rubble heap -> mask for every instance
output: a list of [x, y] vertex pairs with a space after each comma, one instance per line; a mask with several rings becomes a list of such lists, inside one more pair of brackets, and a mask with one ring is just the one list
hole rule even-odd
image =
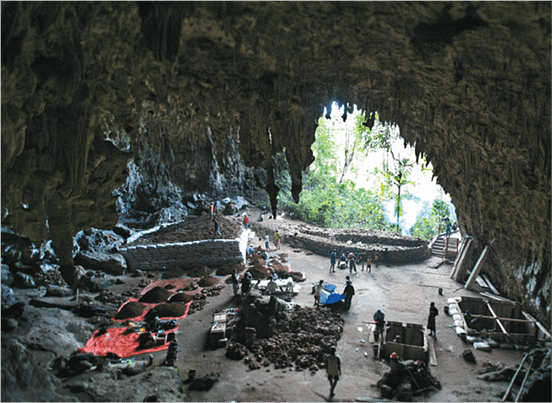
[[269, 298], [252, 291], [249, 298], [249, 304], [244, 304], [242, 325], [246, 328], [255, 328], [257, 338], [246, 338], [246, 332], [239, 333], [238, 340], [244, 342], [230, 344], [226, 353], [228, 358], [239, 359], [245, 358], [244, 362], [252, 369], [259, 369], [261, 365], [266, 367], [273, 363], [276, 369], [285, 368], [295, 368], [296, 372], [306, 369], [315, 371], [324, 366], [324, 357], [329, 351], [330, 346], [335, 345], [341, 337], [344, 321], [339, 314], [333, 312], [328, 308], [301, 307], [297, 305], [292, 306], [273, 296]]

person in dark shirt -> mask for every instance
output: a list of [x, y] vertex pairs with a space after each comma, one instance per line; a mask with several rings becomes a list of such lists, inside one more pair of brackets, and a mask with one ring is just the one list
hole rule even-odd
[[383, 330], [385, 321], [385, 314], [379, 309], [378, 309], [373, 316], [373, 318], [376, 323], [376, 327], [379, 332], [379, 334], [383, 334]]
[[345, 296], [345, 309], [350, 309], [352, 300], [352, 298], [355, 294], [355, 290], [350, 280], [347, 280], [347, 282], [344, 290], [343, 293]]
[[428, 322], [427, 326], [430, 332], [430, 335], [434, 337], [436, 340], [436, 323], [435, 318], [438, 314], [438, 310], [435, 306], [435, 302], [431, 302], [429, 310]]

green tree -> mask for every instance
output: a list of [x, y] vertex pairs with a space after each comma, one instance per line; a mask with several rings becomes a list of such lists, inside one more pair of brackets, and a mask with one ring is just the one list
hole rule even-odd
[[450, 209], [450, 205], [442, 199], [435, 199], [429, 208], [429, 203], [425, 203], [424, 207], [418, 216], [415, 223], [410, 230], [411, 235], [414, 236], [429, 240], [437, 234], [437, 229], [439, 225], [445, 217], [450, 217], [451, 210]]

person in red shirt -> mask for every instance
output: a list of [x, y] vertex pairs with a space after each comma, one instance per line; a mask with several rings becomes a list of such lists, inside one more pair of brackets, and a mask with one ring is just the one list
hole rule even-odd
[[244, 220], [243, 218], [244, 226], [247, 227], [245, 228], [250, 227], [249, 220], [249, 216], [248, 218], [247, 214], [244, 214]]

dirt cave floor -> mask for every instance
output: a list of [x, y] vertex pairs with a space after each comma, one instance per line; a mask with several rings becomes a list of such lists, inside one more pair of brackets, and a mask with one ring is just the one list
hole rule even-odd
[[[379, 308], [386, 314], [386, 320], [426, 324], [430, 302], [434, 302], [439, 310], [435, 348], [438, 366], [430, 366], [431, 373], [443, 385], [440, 391], [418, 396], [417, 401], [501, 401], [509, 382], [489, 382], [475, 378], [486, 362], [503, 363], [507, 366], [518, 365], [524, 355], [523, 351], [494, 349], [490, 352], [476, 350], [470, 345], [464, 344], [451, 327], [453, 320], [442, 311], [448, 298], [462, 296], [479, 296], [477, 292], [465, 290], [462, 285], [450, 279], [451, 264], [444, 264], [432, 269], [441, 258], [432, 257], [424, 262], [410, 265], [372, 267], [372, 272], [353, 272], [351, 276], [356, 292], [351, 309], [341, 313], [345, 321], [343, 334], [337, 345], [337, 353], [342, 359], [342, 376], [337, 385], [332, 401], [363, 401], [378, 400], [382, 397], [376, 383], [389, 368], [385, 362], [373, 358], [372, 347], [368, 340], [367, 325], [372, 322], [372, 315]], [[168, 394], [160, 388], [150, 392], [162, 400], [203, 401], [329, 401], [329, 384], [323, 369], [316, 372], [275, 369], [273, 365], [253, 371], [241, 361], [226, 359], [224, 347], [214, 350], [208, 347], [208, 335], [214, 311], [240, 305], [232, 294], [232, 287], [227, 285], [218, 296], [212, 297], [204, 308], [183, 320], [177, 335], [180, 348], [176, 372], [185, 382], [187, 371], [193, 369], [200, 375], [218, 370], [220, 378], [209, 391], [191, 391], [185, 386], [175, 394]], [[277, 228], [284, 234], [280, 250], [270, 249], [269, 254], [287, 253], [291, 270], [303, 272], [307, 280], [301, 284], [301, 291], [292, 301], [305, 306], [313, 306], [312, 284], [322, 279], [327, 283], [336, 284], [339, 292], [345, 287], [345, 277], [350, 271], [337, 269], [335, 273], [329, 273], [329, 258], [292, 248], [287, 243], [284, 235], [303, 223], [284, 217], [261, 221], [251, 219], [252, 229], [255, 233], [253, 247], [264, 244], [264, 235], [269, 234], [273, 248], [273, 233]], [[460, 353], [470, 347], [478, 361], [474, 364], [464, 361]], [[162, 365], [166, 352], [154, 353], [154, 366]], [[250, 217], [259, 217], [259, 211], [248, 209]], [[116, 292], [130, 286], [132, 282], [125, 282]], [[241, 218], [234, 216], [229, 219], [239, 225]], [[443, 295], [439, 295], [438, 288], [443, 288]], [[138, 402], [146, 396], [136, 396]], [[206, 225], [213, 224], [206, 219]]]

